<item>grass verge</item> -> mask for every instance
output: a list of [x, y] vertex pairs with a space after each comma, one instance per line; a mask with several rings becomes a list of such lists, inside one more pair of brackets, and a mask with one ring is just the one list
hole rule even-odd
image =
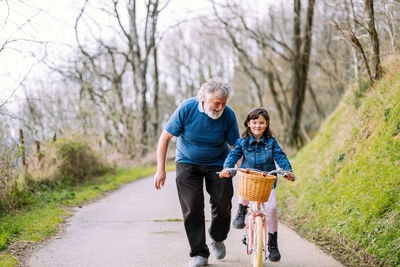
[[[9, 214], [3, 214], [0, 218], [0, 266], [18, 266], [18, 258], [22, 257], [24, 248], [34, 243], [40, 242], [53, 235], [59, 230], [61, 225], [71, 213], [68, 208], [84, 204], [94, 200], [119, 187], [124, 184], [155, 173], [157, 167], [141, 167], [128, 170], [119, 170], [112, 174], [107, 174], [87, 181], [81, 184], [76, 185], [56, 184], [37, 184], [33, 185], [32, 190], [25, 192], [23, 208], [16, 210]], [[167, 166], [167, 170], [174, 170], [174, 166]]]

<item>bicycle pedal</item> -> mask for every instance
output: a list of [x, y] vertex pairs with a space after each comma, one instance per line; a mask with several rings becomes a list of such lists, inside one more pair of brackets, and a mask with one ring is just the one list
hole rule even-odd
[[247, 239], [245, 235], [242, 240], [242, 243], [245, 245], [247, 245]]

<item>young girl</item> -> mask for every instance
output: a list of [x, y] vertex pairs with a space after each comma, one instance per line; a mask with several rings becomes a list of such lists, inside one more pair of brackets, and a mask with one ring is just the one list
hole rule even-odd
[[[270, 122], [268, 112], [263, 108], [256, 108], [249, 113], [244, 123], [245, 130], [242, 134], [242, 138], [239, 138], [226, 159], [224, 163], [224, 168], [219, 177], [230, 177], [227, 168], [233, 168], [238, 161], [242, 158], [241, 168], [245, 168], [256, 169], [267, 172], [276, 169], [275, 162], [283, 169], [290, 172], [287, 179], [293, 181], [295, 176], [292, 172], [291, 165], [289, 161], [274, 137], [270, 127]], [[270, 261], [279, 261], [281, 257], [278, 249], [277, 240], [277, 229], [278, 223], [276, 199], [276, 181], [268, 200], [268, 248]], [[245, 225], [245, 217], [249, 201], [239, 198], [239, 208], [235, 219], [233, 223], [233, 228], [242, 229]]]

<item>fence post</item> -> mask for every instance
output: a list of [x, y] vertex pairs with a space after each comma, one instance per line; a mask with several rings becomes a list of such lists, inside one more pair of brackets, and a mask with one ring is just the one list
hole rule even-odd
[[35, 140], [36, 145], [36, 149], [38, 162], [40, 162], [42, 158], [42, 155], [40, 149], [40, 142], [39, 140]]
[[26, 166], [26, 161], [25, 152], [24, 137], [23, 130], [21, 129], [19, 129], [19, 133], [21, 148], [22, 160], [22, 164], [25, 170]]

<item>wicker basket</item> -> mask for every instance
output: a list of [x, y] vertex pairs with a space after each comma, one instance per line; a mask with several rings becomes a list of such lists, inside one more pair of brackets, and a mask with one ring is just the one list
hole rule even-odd
[[269, 175], [260, 173], [255, 171], [247, 170], [238, 170], [237, 173], [238, 178], [239, 196], [244, 199], [250, 201], [267, 202], [271, 191], [273, 187], [273, 185], [277, 178], [273, 175]]

